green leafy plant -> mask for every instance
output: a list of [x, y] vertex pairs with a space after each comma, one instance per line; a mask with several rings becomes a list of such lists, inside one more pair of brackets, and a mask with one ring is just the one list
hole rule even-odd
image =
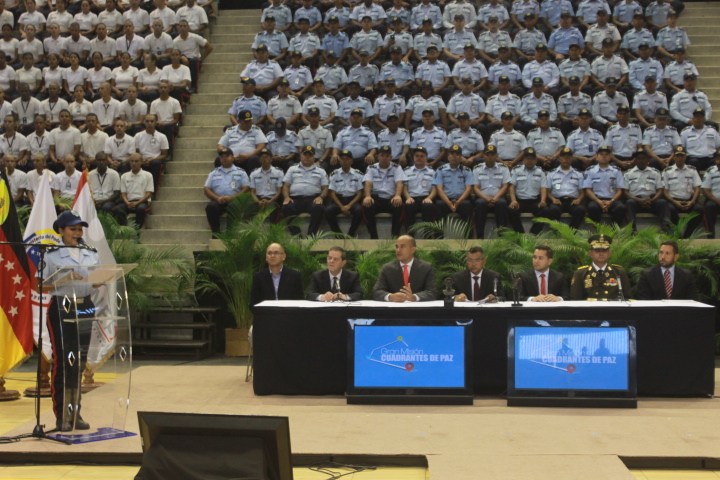
[[311, 274], [324, 266], [313, 252], [313, 247], [319, 240], [332, 237], [332, 233], [324, 233], [308, 238], [290, 235], [286, 227], [293, 225], [299, 226], [301, 222], [297, 219], [283, 219], [275, 223], [269, 220], [278, 213], [272, 208], [265, 207], [261, 209], [248, 193], [237, 197], [228, 207], [228, 227], [226, 232], [217, 236], [224, 246], [224, 251], [212, 251], [204, 253], [196, 267], [195, 286], [197, 293], [215, 293], [222, 297], [235, 320], [238, 328], [249, 328], [253, 322], [249, 306], [252, 278], [255, 272], [265, 267], [265, 251], [272, 242], [283, 245], [287, 257], [284, 264], [301, 272], [305, 285], [309, 282]]

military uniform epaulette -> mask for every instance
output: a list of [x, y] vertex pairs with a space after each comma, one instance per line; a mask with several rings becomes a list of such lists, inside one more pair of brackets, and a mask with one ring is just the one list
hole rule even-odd
[[251, 129], [260, 130], [260, 126], [259, 128], [257, 125], [253, 125], [252, 124]]
[[530, 97], [534, 95], [532, 92], [527, 94], [526, 94], [522, 97], [525, 98]]
[[688, 129], [691, 129], [695, 127], [689, 125], [689, 126], [684, 127], [682, 131], [683, 132]]
[[488, 99], [488, 100], [493, 99], [499, 96], [499, 94], [497, 94], [490, 96]]
[[424, 127], [418, 127], [417, 129], [413, 130], [413, 132], [411, 133], [415, 134], [415, 133], [420, 131], [424, 129]]
[[585, 266], [581, 266], [576, 269], [578, 270], [586, 270], [591, 268], [591, 266], [589, 265], [583, 265]]
[[[402, 131], [408, 133], [408, 130], [404, 128], [398, 128], [399, 131]], [[386, 129], [389, 130], [389, 129], [390, 128]]]
[[659, 174], [659, 170], [653, 167], [648, 165], [649, 166], [645, 167], [652, 171], [658, 172]]

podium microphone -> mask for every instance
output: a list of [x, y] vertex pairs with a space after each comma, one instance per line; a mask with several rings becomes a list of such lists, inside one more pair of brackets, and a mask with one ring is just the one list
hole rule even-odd
[[617, 279], [618, 283], [618, 290], [619, 288], [618, 295], [618, 301], [625, 303], [629, 305], [629, 302], [625, 299], [621, 280], [619, 275]]

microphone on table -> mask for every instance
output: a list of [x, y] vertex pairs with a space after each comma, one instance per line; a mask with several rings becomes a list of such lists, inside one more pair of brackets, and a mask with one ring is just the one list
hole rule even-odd
[[619, 275], [617, 279], [618, 283], [618, 301], [624, 302], [625, 303], [629, 305], [629, 302], [625, 299], [621, 280]]
[[503, 302], [506, 300], [502, 297], [498, 296], [498, 291], [500, 279], [497, 277], [494, 278], [493, 287], [493, 293], [496, 300], [494, 301], [499, 302]]

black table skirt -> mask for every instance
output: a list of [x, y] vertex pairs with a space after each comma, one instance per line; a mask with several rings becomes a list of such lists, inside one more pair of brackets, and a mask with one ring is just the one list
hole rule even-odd
[[521, 308], [386, 308], [378, 307], [310, 308], [259, 306], [255, 309], [254, 332], [254, 392], [258, 395], [344, 395], [346, 388], [347, 364], [347, 319], [364, 318], [386, 318], [429, 319], [446, 318], [473, 319], [473, 389], [476, 394], [502, 394], [507, 386], [507, 321], [516, 319], [545, 320], [634, 320], [637, 331], [637, 364], [638, 396], [692, 396], [705, 397], [714, 395], [715, 309], [687, 306], [629, 307], [620, 305], [595, 308], [539, 307], [526, 306]]

